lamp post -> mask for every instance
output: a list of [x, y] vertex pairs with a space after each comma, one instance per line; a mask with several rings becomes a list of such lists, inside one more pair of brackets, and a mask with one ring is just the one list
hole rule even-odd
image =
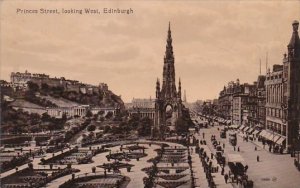
[[272, 141], [272, 146], [274, 142], [274, 122], [271, 127], [272, 132], [273, 136]]

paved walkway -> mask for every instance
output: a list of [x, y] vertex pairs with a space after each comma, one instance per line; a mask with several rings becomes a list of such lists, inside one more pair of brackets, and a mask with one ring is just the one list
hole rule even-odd
[[[223, 175], [221, 175], [221, 167], [217, 162], [216, 158], [214, 157], [212, 160], [213, 167], [218, 167], [219, 171], [216, 173], [212, 173], [213, 178], [217, 187], [224, 188], [232, 188], [233, 186], [233, 185], [225, 183], [225, 180]], [[208, 157], [212, 156], [211, 155], [211, 153], [215, 153], [214, 149], [211, 144], [210, 139], [206, 139], [206, 141], [207, 145], [198, 145], [201, 147], [205, 150]], [[205, 130], [205, 138], [210, 138], [210, 133], [208, 130], [210, 129], [201, 129], [204, 130]], [[202, 133], [203, 132], [202, 130], [201, 134], [195, 134], [196, 139], [203, 140]], [[199, 158], [198, 156], [199, 160], [202, 160]], [[226, 174], [226, 171], [225, 172]], [[205, 174], [204, 175], [205, 177]], [[207, 183], [207, 180], [206, 181]]]
[[[199, 155], [194, 152], [192, 153], [194, 154], [191, 154], [192, 159], [192, 163], [193, 167], [194, 175], [196, 183], [196, 186], [201, 187], [206, 187], [204, 188], [208, 187], [208, 183], [206, 177], [206, 175], [202, 166], [201, 159], [200, 160]], [[192, 149], [195, 151], [195, 148]]]
[[[300, 183], [300, 173], [295, 167], [293, 163], [293, 158], [290, 157], [290, 155], [282, 155], [271, 153], [257, 145], [257, 151], [254, 150], [255, 146], [254, 143], [250, 142], [243, 141], [242, 137], [237, 136], [237, 144], [236, 148], [240, 146], [240, 152], [234, 151], [233, 146], [231, 146], [228, 140], [228, 132], [227, 134], [227, 138], [223, 139], [219, 137], [219, 132], [216, 127], [211, 127], [208, 129], [201, 129], [201, 136], [204, 131], [206, 134], [207, 142], [209, 145], [210, 141], [209, 139], [212, 134], [216, 135], [216, 139], [221, 142], [221, 146], [225, 142], [225, 155], [232, 154], [240, 154], [244, 160], [244, 166], [246, 163], [249, 167], [247, 174], [249, 179], [254, 181], [254, 188], [266, 188], [264, 187], [272, 188], [294, 188], [299, 187]], [[258, 155], [261, 158], [259, 163], [256, 159]], [[229, 169], [227, 165], [225, 168], [225, 172], [228, 172]], [[236, 185], [233, 186], [237, 187]]]
[[[40, 161], [41, 158], [39, 158], [35, 157], [32, 161], [32, 163], [34, 166], [34, 168], [41, 168], [41, 169], [45, 166], [43, 165], [39, 165]], [[11, 170], [10, 170], [0, 174], [0, 177], [3, 178], [12, 174], [16, 172], [16, 171], [17, 170], [13, 169]], [[28, 167], [28, 164], [23, 164], [25, 165], [18, 166], [18, 170], [20, 170], [24, 169]], [[45, 157], [44, 158], [44, 159], [48, 159], [52, 157], [52, 153], [47, 153]], [[61, 153], [61, 151], [57, 152], [54, 154], [57, 155]], [[63, 150], [64, 152], [69, 150], [70, 149], [65, 149]], [[32, 159], [31, 157], [30, 159]]]
[[[156, 144], [151, 144], [151, 147], [147, 144], [139, 144], [146, 147], [145, 153], [148, 154], [146, 157], [142, 158], [138, 161], [134, 159], [129, 162], [134, 165], [131, 170], [131, 172], [127, 172], [127, 169], [121, 169], [121, 174], [130, 178], [131, 179], [127, 187], [144, 187], [143, 178], [148, 176], [145, 172], [140, 169], [151, 166], [153, 164], [147, 162], [150, 158], [154, 158], [158, 154], [153, 150], [160, 148], [158, 144], [166, 142], [161, 142], [157, 141]], [[108, 162], [106, 156], [109, 152], [104, 152], [106, 153], [101, 153], [93, 157], [93, 163], [76, 165], [72, 165], [72, 168], [80, 169], [80, 172], [74, 174], [77, 176], [80, 175], [84, 175], [92, 172], [92, 167], [100, 165], [106, 162]], [[56, 188], [63, 183], [72, 178], [72, 175], [70, 174], [54, 180], [45, 186], [51, 188]], [[34, 158], [32, 162], [35, 169], [42, 169], [49, 165], [39, 165], [41, 158]], [[17, 170], [13, 169], [8, 171], [1, 174], [1, 178], [5, 177], [12, 174]], [[120, 146], [114, 146], [116, 147], [109, 148], [112, 152], [116, 152], [116, 151], [120, 150]], [[28, 164], [25, 164], [18, 167], [18, 171], [28, 167]], [[48, 159], [52, 157], [52, 153], [47, 153], [44, 159]], [[103, 169], [97, 168], [96, 173], [104, 174]], [[171, 146], [181, 146], [180, 144], [172, 143], [167, 143]], [[63, 168], [67, 165], [54, 165], [54, 168], [60, 167]], [[94, 148], [101, 147], [101, 144], [92, 146]], [[147, 142], [151, 142], [144, 140], [139, 140], [139, 142]], [[54, 154], [57, 155], [61, 153], [60, 151]], [[85, 147], [82, 149], [89, 149], [89, 147]], [[65, 149], [64, 152], [68, 150], [70, 149]]]
[[[147, 175], [147, 174], [141, 170], [142, 168], [151, 166], [152, 164], [147, 162], [148, 159], [155, 157], [157, 153], [153, 150], [160, 148], [158, 145], [153, 144], [150, 146], [147, 144], [141, 144], [139, 145], [144, 146], [147, 148], [144, 153], [148, 154], [147, 156], [142, 158], [138, 161], [134, 159], [132, 159], [129, 163], [135, 165], [131, 168], [131, 172], [127, 172], [127, 169], [120, 169], [122, 175], [126, 176], [130, 178], [130, 181], [127, 187], [144, 187], [143, 178], [148, 176]], [[104, 163], [108, 163], [106, 156], [109, 153], [108, 152], [102, 153], [101, 153], [93, 157], [93, 163], [87, 164], [76, 165], [72, 165], [72, 168], [80, 169], [80, 172], [79, 172], [74, 175], [83, 175], [86, 173], [91, 173], [92, 171], [92, 167], [100, 165]], [[47, 184], [47, 187], [52, 188], [57, 188], [57, 185], [59, 185], [72, 178], [71, 174], [57, 179]], [[114, 146], [116, 147], [108, 148], [113, 152], [119, 151], [120, 147], [121, 146]], [[96, 168], [96, 173], [104, 174], [104, 170], [100, 168]], [[96, 147], [98, 146], [94, 146], [92, 147]]]

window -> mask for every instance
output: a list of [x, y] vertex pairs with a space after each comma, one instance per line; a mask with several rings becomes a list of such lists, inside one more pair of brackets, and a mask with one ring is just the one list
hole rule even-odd
[[277, 124], [277, 133], [281, 134], [281, 124]]
[[283, 125], [282, 129], [283, 127], [282, 131], [282, 135], [286, 136], [286, 125]]
[[279, 118], [283, 118], [282, 111], [283, 110], [279, 109]]

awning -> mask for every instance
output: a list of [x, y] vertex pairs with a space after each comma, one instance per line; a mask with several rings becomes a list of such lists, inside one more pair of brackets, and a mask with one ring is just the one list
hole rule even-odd
[[256, 127], [259, 128], [263, 128], [264, 126], [260, 124], [256, 124]]
[[241, 130], [246, 126], [243, 125], [238, 128]]
[[276, 142], [277, 144], [282, 145], [286, 138], [284, 137], [280, 137]]
[[238, 125], [231, 125], [228, 127], [236, 129], [240, 126]]
[[265, 134], [267, 134], [266, 130], [262, 130], [259, 135], [263, 137], [265, 137]]
[[279, 135], [275, 135], [274, 138], [273, 142], [274, 140], [275, 144], [276, 142], [280, 137]]
[[253, 132], [253, 128], [250, 128], [246, 131], [249, 133]]
[[260, 132], [258, 130], [254, 130], [254, 132], [252, 134], [256, 135], [257, 134]]
[[228, 162], [244, 162], [244, 160], [240, 154], [228, 154]]
[[267, 139], [271, 141], [273, 141], [273, 139], [274, 135], [271, 133], [267, 133], [266, 138]]
[[250, 129], [250, 127], [246, 127], [243, 131], [248, 131], [246, 130]]

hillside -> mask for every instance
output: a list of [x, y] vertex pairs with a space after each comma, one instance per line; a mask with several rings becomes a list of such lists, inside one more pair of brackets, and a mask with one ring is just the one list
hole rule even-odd
[[1, 89], [1, 98], [3, 99], [4, 95], [9, 96], [12, 100], [20, 98], [24, 100], [42, 107], [71, 107], [81, 105], [88, 105], [96, 107], [117, 107], [121, 109], [121, 110], [125, 108], [122, 99], [110, 90], [108, 88], [107, 84], [101, 83], [97, 86], [88, 84], [84, 84], [76, 80], [68, 80], [63, 77], [59, 78], [52, 78], [48, 75], [42, 74], [32, 74], [26, 71], [25, 73], [12, 73], [11, 78], [12, 82], [8, 82], [3, 80], [0, 81]]
[[48, 83], [43, 83], [40, 85], [37, 83], [29, 81], [28, 84], [28, 90], [24, 96], [31, 96], [26, 99], [37, 97], [36, 92], [40, 94], [38, 97], [44, 100], [48, 101], [55, 106], [67, 107], [70, 106], [75, 106], [80, 104], [103, 107], [119, 107], [124, 110], [124, 104], [120, 97], [116, 95], [111, 91], [106, 88], [99, 87], [87, 85], [78, 85], [78, 89], [73, 86], [70, 90], [70, 87], [57, 86], [53, 86], [46, 84]]

